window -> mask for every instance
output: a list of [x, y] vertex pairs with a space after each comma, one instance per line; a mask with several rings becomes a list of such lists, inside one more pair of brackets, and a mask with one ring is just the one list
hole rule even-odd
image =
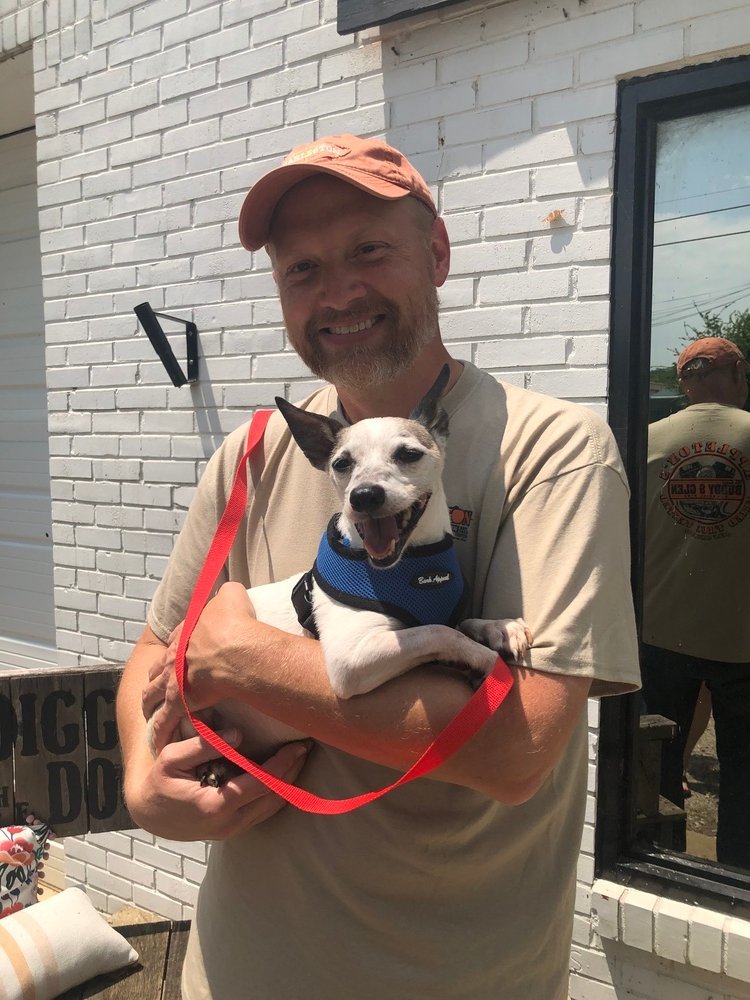
[[[732, 609], [735, 619], [724, 619], [723, 634], [735, 640], [747, 618], [747, 580], [750, 563], [750, 461], [715, 442], [699, 422], [700, 410], [740, 413], [744, 401], [735, 397], [730, 408], [705, 397], [707, 372], [700, 368], [679, 385], [673, 368], [678, 353], [693, 339], [716, 334], [734, 340], [748, 357], [750, 319], [750, 59], [744, 57], [621, 83], [619, 94], [612, 267], [610, 417], [627, 468], [632, 491], [633, 585], [641, 639], [641, 665], [648, 693], [602, 702], [598, 782], [597, 874], [727, 912], [750, 911], [750, 863], [737, 861], [721, 839], [715, 839], [717, 807], [735, 806], [737, 797], [718, 788], [716, 754], [711, 755], [710, 734], [725, 725], [718, 685], [695, 784], [695, 795], [682, 801], [680, 792], [667, 797], [669, 765], [682, 765], [682, 746], [674, 738], [674, 698], [670, 717], [654, 692], [658, 671], [690, 663], [688, 673], [716, 669], [723, 682], [737, 663], [750, 663], [750, 647], [721, 649], [709, 669], [707, 650], [694, 648], [713, 619]], [[686, 571], [680, 562], [681, 585], [687, 578], [703, 612], [673, 628], [682, 610], [655, 556], [665, 535], [679, 537], [721, 565], [722, 577], [711, 580], [704, 561]], [[659, 449], [677, 414], [690, 414], [694, 454], [660, 456]], [[737, 600], [733, 595], [729, 554], [743, 553]], [[750, 845], [750, 808], [739, 802], [743, 842]], [[746, 727], [739, 748], [750, 760], [750, 727]], [[731, 789], [731, 766], [724, 750], [725, 785]], [[694, 812], [699, 795], [704, 797], [704, 817]], [[732, 534], [748, 514], [743, 535]], [[750, 668], [739, 677], [750, 686]], [[734, 703], [745, 706], [743, 694]]]
[[337, 29], [339, 34], [353, 33], [357, 30], [386, 23], [424, 11], [435, 9], [459, 2], [459, 0], [338, 0], [338, 20]]

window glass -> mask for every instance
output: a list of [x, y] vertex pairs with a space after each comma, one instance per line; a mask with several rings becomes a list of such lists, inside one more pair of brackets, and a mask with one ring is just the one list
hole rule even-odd
[[[656, 128], [647, 473], [646, 477], [643, 600], [642, 715], [663, 717], [652, 725], [675, 726], [673, 738], [659, 741], [660, 759], [652, 772], [652, 816], [640, 816], [640, 836], [653, 844], [750, 870], [750, 620], [747, 577], [750, 564], [750, 419], [746, 373], [750, 343], [750, 107], [743, 106], [659, 122]], [[679, 379], [675, 363], [687, 348], [689, 358]]]

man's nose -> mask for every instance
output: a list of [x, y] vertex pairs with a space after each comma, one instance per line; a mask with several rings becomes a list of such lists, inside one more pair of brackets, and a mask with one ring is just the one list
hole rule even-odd
[[320, 294], [321, 298], [320, 305], [325, 308], [343, 312], [349, 309], [359, 300], [367, 295], [366, 289], [355, 270], [347, 266], [329, 266], [325, 270]]
[[351, 506], [356, 512], [372, 514], [383, 506], [385, 499], [385, 491], [382, 486], [375, 484], [366, 484], [355, 488], [351, 491], [349, 499]]

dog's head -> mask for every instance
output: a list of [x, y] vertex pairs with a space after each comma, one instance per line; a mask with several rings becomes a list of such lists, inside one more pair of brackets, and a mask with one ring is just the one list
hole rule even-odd
[[[450, 376], [447, 364], [433, 386], [417, 406], [408, 419], [392, 417], [366, 419], [346, 428], [331, 418], [307, 412], [280, 398], [276, 402], [299, 446], [314, 467], [328, 472], [338, 492], [342, 505], [340, 527], [355, 546], [364, 548], [373, 565], [386, 568], [397, 563], [407, 545], [441, 538], [445, 507], [441, 484], [449, 418], [438, 402]], [[436, 493], [440, 494], [437, 502], [428, 508], [429, 499]]]

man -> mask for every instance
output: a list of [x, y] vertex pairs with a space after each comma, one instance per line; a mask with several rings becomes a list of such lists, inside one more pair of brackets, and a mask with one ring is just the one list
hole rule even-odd
[[689, 403], [685, 409], [649, 427], [644, 603], [643, 695], [647, 710], [677, 722], [679, 737], [665, 748], [662, 760], [662, 794], [680, 806], [684, 805], [683, 755], [703, 682], [710, 693], [715, 725], [721, 787], [718, 815], [717, 860], [750, 868], [750, 645], [750, 617], [746, 600], [750, 535], [750, 414], [742, 409], [748, 399], [747, 362], [737, 346], [723, 337], [702, 337], [690, 343], [677, 358], [678, 382]]
[[[335, 135], [298, 149], [250, 190], [240, 216], [240, 238], [247, 249], [268, 249], [291, 345], [315, 373], [333, 382], [302, 405], [345, 422], [380, 415], [407, 416], [447, 362], [451, 376], [443, 402], [451, 422], [445, 478], [461, 567], [472, 590], [472, 616], [525, 616], [536, 637], [527, 663], [514, 668], [516, 685], [494, 718], [431, 779], [416, 782], [363, 809], [338, 818], [311, 816], [287, 806], [245, 776], [217, 791], [198, 787], [192, 768], [215, 754], [197, 739], [167, 746], [151, 762], [137, 711], [149, 671], [154, 679], [145, 696], [146, 711], [166, 691], [169, 705], [176, 702], [169, 635], [181, 621], [241, 452], [247, 428], [232, 433], [209, 464], [123, 681], [118, 706], [126, 768], [126, 797], [135, 820], [158, 835], [216, 839], [199, 898], [183, 978], [184, 1000], [386, 998], [558, 999], [566, 996], [576, 870], [585, 801], [587, 765], [586, 698], [631, 689], [638, 683], [628, 571], [627, 486], [609, 428], [589, 411], [505, 385], [449, 356], [440, 338], [436, 290], [448, 277], [450, 245], [427, 184], [400, 153], [378, 141]], [[463, 682], [424, 666], [369, 693], [339, 703], [330, 690], [318, 642], [278, 632], [254, 620], [244, 588], [309, 568], [336, 500], [325, 474], [313, 471], [276, 415], [266, 430], [263, 457], [251, 463], [252, 496], [227, 566], [227, 583], [207, 606], [191, 639], [188, 658], [191, 698], [198, 709], [227, 696], [245, 701], [309, 734], [314, 746], [287, 745], [268, 766], [327, 797], [346, 797], [387, 784], [414, 761], [472, 694]]]

